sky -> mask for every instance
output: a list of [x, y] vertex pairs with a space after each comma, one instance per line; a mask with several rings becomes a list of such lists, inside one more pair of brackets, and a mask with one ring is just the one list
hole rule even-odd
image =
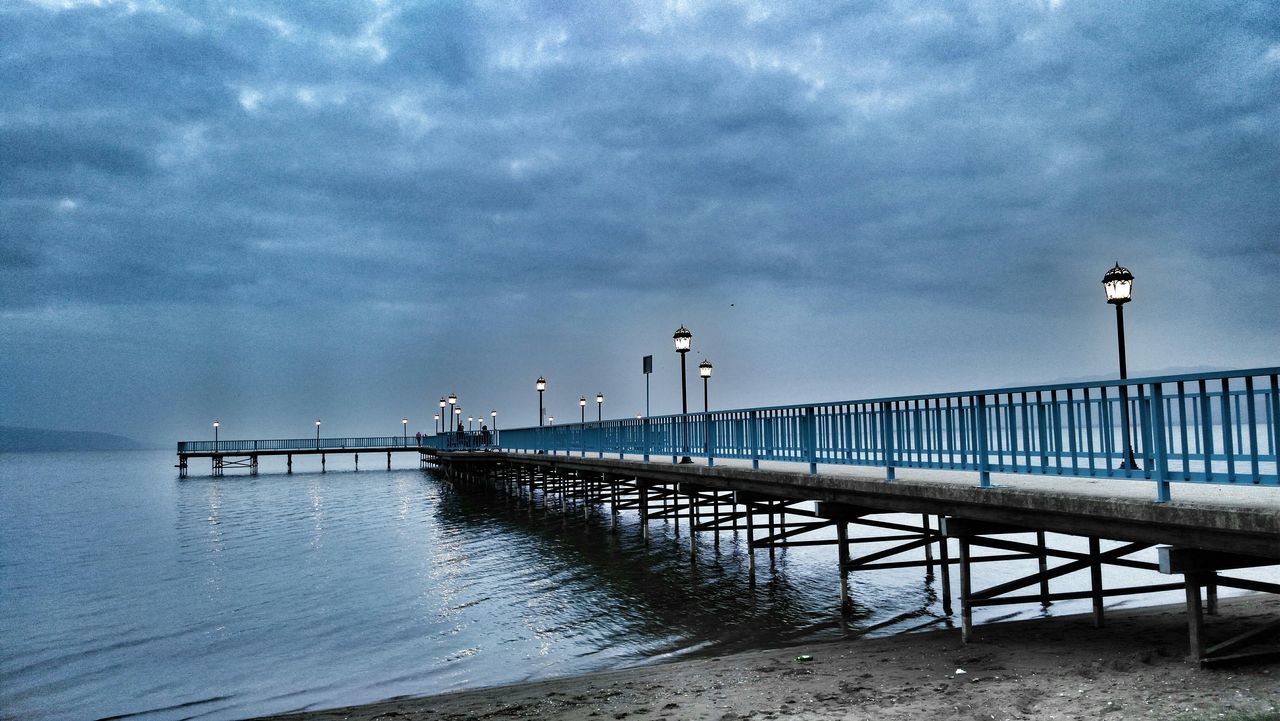
[[499, 411], [499, 428], [537, 424], [536, 377], [547, 377], [547, 413], [573, 421], [579, 396], [605, 394], [604, 417], [629, 417], [646, 410], [641, 356], [652, 354], [651, 412], [678, 412], [680, 363], [670, 336], [682, 323], [692, 331], [690, 407], [702, 408], [696, 363], [711, 360], [710, 406], [728, 408], [959, 390], [1117, 376], [1115, 314], [1104, 298], [1101, 275], [1117, 261], [1135, 273], [1134, 299], [1125, 309], [1130, 374], [1280, 365], [1280, 15], [1272, 1], [726, 2], [192, 1], [0, 2], [0, 424], [119, 433], [157, 444], [208, 437], [217, 417], [223, 438], [310, 437], [319, 417], [326, 436], [375, 435], [431, 430], [438, 397], [456, 392], [465, 414]]

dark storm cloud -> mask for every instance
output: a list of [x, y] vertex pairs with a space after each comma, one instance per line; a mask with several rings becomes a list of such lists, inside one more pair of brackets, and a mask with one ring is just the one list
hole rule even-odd
[[[582, 328], [631, 323], [681, 308], [728, 308], [727, 297], [758, 309], [751, 321], [822, 333], [844, 353], [874, 330], [871, 318], [894, 315], [887, 337], [927, 360], [929, 348], [913, 346], [952, 313], [977, 329], [1023, 319], [1007, 336], [1033, 337], [1038, 318], [1069, 319], [1096, 312], [1097, 279], [1113, 260], [1132, 262], [1142, 284], [1166, 277], [1171, 299], [1151, 325], [1168, 338], [1211, 318], [1225, 357], [1253, 363], [1273, 352], [1280, 281], [1280, 21], [1269, 3], [837, 3], [303, 3], [258, 1], [241, 3], [11, 4], [0, 10], [0, 213], [0, 330], [42, 348], [86, 349], [75, 334], [92, 321], [126, 343], [149, 344], [140, 332], [239, 345], [242, 333], [314, 335], [346, 321], [373, 322], [409, 345], [377, 363], [419, 356], [441, 375], [460, 374], [471, 360], [439, 356], [440, 339], [497, 353], [535, 330], [568, 343]], [[243, 364], [282, 379], [298, 369], [288, 350], [250, 350]], [[1224, 319], [1213, 288], [1228, 281], [1248, 310]], [[344, 351], [317, 351], [316, 367], [374, 364]], [[705, 324], [764, 334], [764, 326], [708, 315]], [[155, 374], [176, 373], [177, 351], [156, 349]], [[492, 321], [473, 335], [460, 320], [475, 313]], [[32, 370], [15, 358], [0, 371], [21, 375]], [[1019, 375], [1056, 374], [1047, 362]], [[35, 397], [35, 382], [9, 405]]]

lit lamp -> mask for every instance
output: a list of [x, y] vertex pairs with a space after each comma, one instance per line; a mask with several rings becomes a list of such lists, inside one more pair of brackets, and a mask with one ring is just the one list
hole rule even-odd
[[604, 397], [602, 393], [598, 392], [595, 399], [598, 407], [598, 422], [602, 420], [602, 406], [604, 401]]
[[218, 433], [220, 425], [219, 421], [215, 419], [212, 424], [213, 428], [215, 432], [215, 446], [214, 451], [216, 452], [218, 449]]
[[580, 409], [580, 422], [585, 423], [585, 409], [587, 402], [585, 396], [581, 396], [579, 401]]
[[437, 418], [440, 422], [440, 432], [445, 431], [444, 426], [447, 421], [447, 417], [445, 415], [445, 410], [447, 403], [444, 397], [441, 397], [439, 401], [440, 412], [437, 416]]
[[713, 366], [708, 360], [704, 359], [698, 366], [699, 374], [703, 380], [704, 384], [704, 412], [709, 411], [708, 396], [708, 386], [709, 380], [712, 374]]
[[317, 449], [321, 448], [320, 447], [320, 432], [321, 420], [317, 419], [315, 422], [316, 432], [316, 439]]
[[491, 410], [490, 414], [491, 418], [491, 428], [495, 433], [497, 429], [496, 426], [496, 418], [497, 414], [496, 410]]
[[[692, 333], [682, 325], [672, 334], [676, 351], [681, 357], [681, 378], [682, 414], [687, 414], [687, 385], [686, 356], [691, 348]], [[688, 450], [688, 430], [687, 419], [682, 417], [684, 447], [686, 454]], [[686, 455], [680, 459], [680, 464], [692, 464], [692, 459]]]
[[472, 425], [474, 420], [474, 417], [469, 415], [467, 419], [468, 423], [468, 431], [469, 433], [472, 429]]
[[535, 387], [538, 393], [539, 399], [539, 413], [538, 411], [539, 426], [543, 426], [543, 421], [545, 409], [543, 403], [543, 394], [546, 388], [547, 383], [544, 377], [540, 376], [535, 383]]
[[548, 419], [548, 424], [550, 425], [554, 425], [555, 417], [551, 415]]
[[455, 393], [450, 393], [447, 400], [451, 410], [450, 416], [451, 420], [449, 430], [452, 431], [456, 428], [458, 418], [457, 417], [461, 410], [457, 408], [456, 409], [457, 397]]
[[407, 425], [408, 421], [407, 417], [402, 417], [402, 421], [403, 433], [405, 444], [407, 447]]
[[[1127, 373], [1123, 313], [1123, 305], [1131, 300], [1134, 276], [1128, 269], [1120, 266], [1118, 262], [1104, 275], [1103, 282], [1108, 304], [1114, 304], [1116, 311], [1120, 380], [1127, 380]], [[1125, 460], [1121, 468], [1134, 470], [1138, 469], [1134, 456], [1130, 434], [1130, 429], [1127, 385], [1120, 383], [1122, 425], [1126, 448]]]

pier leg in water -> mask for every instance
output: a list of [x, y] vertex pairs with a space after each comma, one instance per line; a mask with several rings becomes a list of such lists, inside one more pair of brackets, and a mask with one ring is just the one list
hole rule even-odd
[[293, 462], [292, 458], [292, 454], [287, 454], [287, 473], [291, 475], [293, 471], [292, 466]]
[[322, 473], [324, 473], [326, 469], [326, 455], [322, 453], [321, 455], [322, 465]]
[[750, 503], [748, 502], [744, 504], [746, 511], [747, 541], [748, 563], [748, 567], [750, 582], [753, 586], [755, 583], [755, 578], [756, 566], [755, 562], [754, 531], [753, 519], [754, 511]]
[[961, 610], [962, 642], [968, 643], [971, 639], [972, 633], [972, 609], [970, 604], [971, 586], [971, 566], [970, 547], [968, 537], [961, 537], [959, 543], [960, 559]]
[[[938, 539], [941, 570], [943, 611], [949, 617], [952, 613], [949, 541], [946, 536], [939, 534]], [[938, 516], [938, 526], [940, 530], [943, 522], [941, 516]]]
[[387, 470], [391, 470], [391, 453], [389, 450], [387, 453]]
[[1100, 542], [1098, 537], [1089, 537], [1090, 572], [1094, 626], [1101, 629], [1104, 625], [1102, 585], [1100, 554]]
[[355, 471], [357, 471], [358, 473], [359, 467], [359, 458], [358, 454], [353, 454], [354, 456]]
[[851, 610], [851, 603], [849, 594], [848, 579], [849, 552], [848, 543], [848, 525], [843, 521], [836, 521], [837, 538], [840, 600], [841, 613], [845, 615], [849, 614]]
[[639, 488], [638, 487], [639, 498], [639, 510], [641, 533], [642, 539], [647, 546], [649, 536], [648, 527], [648, 497], [647, 486], [642, 482], [638, 482]]
[[1047, 560], [1045, 531], [1037, 531], [1037, 553], [1038, 569], [1041, 576], [1039, 587], [1042, 606], [1046, 607], [1051, 605], [1049, 583], [1047, 576], [1048, 565]]
[[696, 557], [696, 535], [697, 525], [699, 521], [699, 495], [697, 491], [689, 495], [689, 502], [690, 516], [689, 525], [690, 547], [690, 558]]

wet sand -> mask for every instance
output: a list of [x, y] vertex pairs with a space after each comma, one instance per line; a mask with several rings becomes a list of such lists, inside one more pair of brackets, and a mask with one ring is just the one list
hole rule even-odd
[[[993, 719], [1171, 719], [1191, 721], [1251, 713], [1280, 719], [1280, 662], [1206, 671], [1188, 660], [1185, 608], [1178, 606], [1108, 609], [1106, 628], [1094, 629], [1091, 616], [1058, 617], [978, 626], [973, 643], [963, 644], [956, 629], [869, 639], [853, 639], [679, 661], [602, 673], [429, 696], [395, 699], [369, 705], [268, 717], [277, 721], [524, 719], [714, 719], [956, 719], [989, 721]], [[1210, 644], [1280, 617], [1280, 597], [1259, 595], [1222, 600], [1219, 616], [1207, 619]]]

